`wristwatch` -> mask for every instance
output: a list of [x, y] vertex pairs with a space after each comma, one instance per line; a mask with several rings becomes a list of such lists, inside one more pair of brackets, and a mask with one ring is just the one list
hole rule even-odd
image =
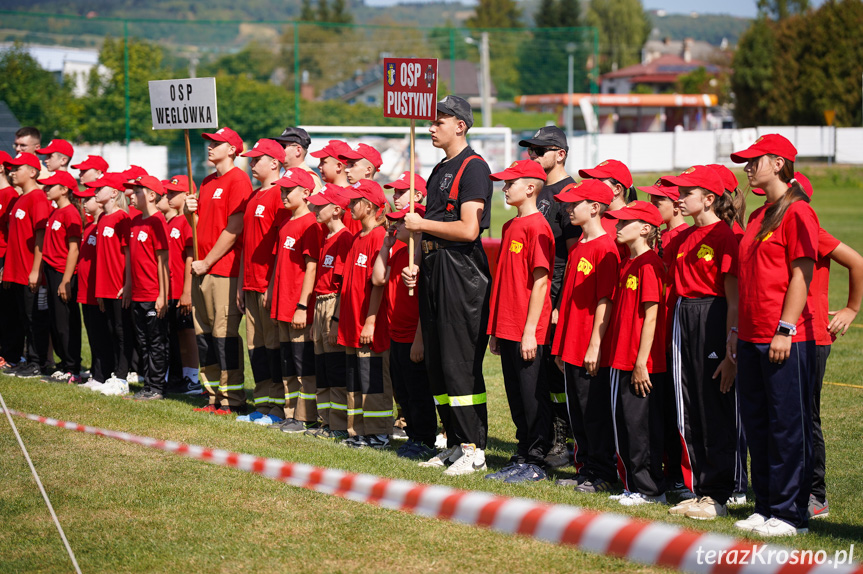
[[307, 306], [306, 305], [301, 303], [297, 303], [296, 308], [299, 310], [307, 310]]
[[790, 323], [780, 320], [776, 332], [779, 334], [790, 336], [793, 336], [797, 334], [797, 328], [795, 324]]

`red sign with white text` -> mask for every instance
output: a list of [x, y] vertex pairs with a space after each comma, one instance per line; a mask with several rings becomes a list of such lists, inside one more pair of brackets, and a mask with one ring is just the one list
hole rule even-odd
[[384, 58], [384, 117], [402, 118], [435, 121], [436, 115], [437, 79], [438, 63], [437, 59], [417, 58]]

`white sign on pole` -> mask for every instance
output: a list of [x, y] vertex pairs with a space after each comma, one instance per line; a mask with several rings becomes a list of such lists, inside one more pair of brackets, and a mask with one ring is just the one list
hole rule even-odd
[[216, 88], [215, 77], [152, 81], [148, 82], [149, 88], [153, 129], [197, 129], [218, 127]]

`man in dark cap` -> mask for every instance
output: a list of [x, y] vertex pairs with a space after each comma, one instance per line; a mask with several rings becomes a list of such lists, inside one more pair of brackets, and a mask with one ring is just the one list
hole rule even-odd
[[302, 128], [289, 126], [284, 130], [280, 136], [273, 138], [285, 147], [286, 157], [284, 164], [284, 169], [302, 169], [310, 174], [315, 182], [315, 188], [312, 193], [318, 192], [324, 186], [318, 174], [307, 165], [305, 160], [311, 141], [309, 134]]
[[[581, 227], [570, 224], [570, 219], [562, 204], [553, 199], [565, 186], [575, 182], [566, 172], [565, 165], [568, 154], [568, 145], [565, 132], [556, 126], [546, 126], [539, 129], [532, 138], [521, 140], [518, 145], [527, 148], [528, 156], [542, 166], [547, 175], [547, 181], [537, 198], [537, 208], [542, 212], [552, 229], [555, 245], [555, 261], [550, 290], [553, 309], [558, 308], [569, 251], [581, 235]], [[554, 442], [545, 462], [551, 467], [556, 468], [572, 464], [573, 460], [567, 449], [566, 441], [571, 432], [569, 424], [563, 374], [556, 366], [549, 346], [544, 355], [543, 375], [547, 379], [554, 411]], [[552, 319], [553, 327], [556, 320], [556, 312]]]
[[427, 182], [428, 198], [425, 218], [413, 213], [405, 216], [407, 230], [423, 233], [421, 263], [403, 270], [403, 277], [408, 286], [418, 285], [420, 318], [429, 383], [447, 436], [448, 448], [420, 466], [447, 468], [444, 474], [459, 475], [486, 469], [487, 414], [486, 393], [482, 364], [488, 342], [487, 329], [491, 280], [487, 259], [480, 241], [481, 233], [490, 226], [490, 205], [492, 190], [489, 166], [467, 145], [466, 133], [474, 123], [470, 105], [460, 97], [449, 95], [437, 103], [437, 117], [429, 129], [433, 145], [445, 151], [445, 157], [433, 170]]

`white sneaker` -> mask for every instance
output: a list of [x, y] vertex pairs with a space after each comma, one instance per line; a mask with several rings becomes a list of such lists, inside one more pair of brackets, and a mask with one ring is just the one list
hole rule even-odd
[[640, 493], [630, 493], [630, 495], [619, 500], [619, 503], [624, 506], [636, 506], [645, 504], [666, 503], [666, 499], [665, 492], [657, 496], [650, 496]]
[[737, 507], [745, 505], [747, 502], [747, 497], [745, 492], [734, 492], [729, 498], [726, 504], [729, 507]]
[[625, 490], [620, 494], [609, 495], [609, 500], [614, 500], [618, 501], [628, 497], [632, 494], [632, 492], [627, 490]]
[[273, 421], [269, 415], [266, 415], [256, 420], [250, 421], [255, 424], [265, 426], [267, 426], [274, 423], [276, 421]]
[[82, 388], [90, 390], [96, 390], [105, 384], [91, 377], [87, 382], [77, 386], [78, 388]]
[[99, 390], [100, 393], [107, 396], [121, 396], [129, 393], [129, 386], [127, 380], [120, 379], [112, 376]]
[[126, 381], [129, 383], [136, 383], [140, 382], [139, 379], [138, 374], [135, 372], [129, 372], [127, 375]]
[[768, 518], [758, 513], [754, 513], [747, 518], [747, 519], [735, 522], [734, 525], [738, 529], [749, 532], [753, 531], [754, 529], [763, 525], [768, 521]]
[[766, 537], [772, 537], [795, 536], [799, 533], [804, 533], [808, 532], [808, 528], [798, 528], [783, 520], [773, 517], [760, 526], [753, 528], [751, 533]]
[[464, 475], [479, 471], [483, 471], [487, 469], [485, 458], [483, 450], [478, 448], [472, 443], [464, 443], [460, 445], [462, 456], [446, 469], [443, 474], [450, 476]]
[[440, 449], [447, 449], [447, 438], [441, 433], [436, 436], [435, 443], [435, 448]]
[[462, 456], [462, 452], [460, 444], [447, 448], [427, 461], [420, 462], [417, 466], [429, 468], [442, 468], [446, 466], [448, 462], [453, 463]]

